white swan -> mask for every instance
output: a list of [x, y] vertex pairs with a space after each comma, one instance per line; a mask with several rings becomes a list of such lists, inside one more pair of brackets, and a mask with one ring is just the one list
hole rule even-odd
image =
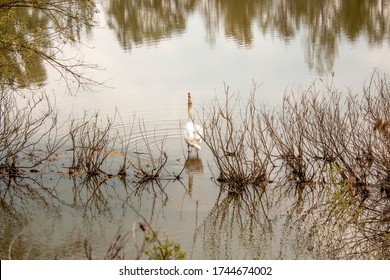
[[191, 152], [190, 151], [189, 147], [193, 147], [195, 148], [197, 152], [201, 149], [201, 145], [203, 132], [203, 128], [199, 125], [195, 124], [193, 120], [192, 107], [192, 102], [190, 92], [188, 92], [188, 120], [185, 126], [184, 131], [184, 138], [188, 146], [188, 152]]

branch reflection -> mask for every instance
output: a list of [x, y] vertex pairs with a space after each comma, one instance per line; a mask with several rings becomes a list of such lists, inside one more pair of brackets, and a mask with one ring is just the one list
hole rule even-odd
[[[303, 258], [324, 259], [388, 259], [390, 255], [390, 241], [389, 237], [390, 227], [390, 197], [384, 192], [380, 192], [377, 186], [369, 187], [369, 194], [363, 202], [359, 195], [351, 193], [351, 189], [347, 182], [341, 182], [337, 184], [303, 185], [281, 183], [275, 190], [280, 190], [272, 195], [278, 198], [279, 209], [286, 214], [284, 221], [279, 254], [275, 257], [279, 259], [291, 258], [292, 255], [297, 259]], [[287, 200], [291, 203], [286, 205]], [[284, 203], [285, 208], [281, 208]]]
[[40, 176], [35, 177], [31, 174], [25, 174], [22, 176], [8, 177], [4, 176], [0, 176], [0, 213], [1, 221], [0, 232], [2, 237], [0, 243], [0, 259], [39, 259], [42, 255], [42, 251], [41, 246], [34, 246], [31, 239], [33, 228], [37, 226], [30, 222], [35, 218], [41, 219], [46, 213], [50, 213], [52, 219], [56, 220], [61, 217], [61, 213], [57, 205], [63, 203], [55, 186], [51, 186], [48, 182], [44, 182]]
[[[214, 206], [195, 234], [200, 235], [203, 239], [203, 245], [206, 256], [210, 259], [232, 259], [253, 258], [265, 254], [269, 249], [270, 240], [273, 238], [273, 227], [269, 217], [270, 203], [265, 190], [265, 185], [259, 186], [250, 186], [239, 188], [232, 187], [227, 184], [220, 184], [221, 191]], [[236, 250], [238, 248], [244, 248], [242, 252]], [[247, 252], [252, 255], [248, 257]]]

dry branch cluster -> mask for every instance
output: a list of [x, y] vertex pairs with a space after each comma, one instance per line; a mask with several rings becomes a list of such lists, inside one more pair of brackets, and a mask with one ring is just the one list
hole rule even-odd
[[372, 184], [390, 184], [390, 137], [382, 125], [379, 129], [377, 124], [385, 122], [390, 119], [390, 86], [386, 79], [370, 80], [369, 86], [365, 87], [362, 95], [355, 95], [351, 93], [345, 94], [324, 86], [322, 91], [317, 89], [315, 84], [304, 93], [294, 94], [284, 99], [282, 112], [276, 114], [277, 123], [273, 123], [270, 117], [265, 118], [279, 158], [287, 168], [291, 178], [298, 182], [323, 182], [327, 181], [329, 170], [333, 165], [339, 169], [340, 180], [348, 181], [354, 191], [364, 192], [365, 186]]
[[[204, 141], [213, 155], [219, 175], [218, 181], [227, 183], [235, 188], [248, 185], [258, 185], [263, 182], [279, 180], [283, 178], [300, 184], [313, 182], [320, 183], [327, 182], [330, 168], [337, 167], [339, 180], [347, 181], [352, 192], [363, 196], [367, 195], [367, 186], [376, 185], [389, 192], [390, 176], [390, 146], [389, 133], [390, 111], [389, 84], [386, 77], [373, 76], [361, 95], [343, 94], [323, 84], [319, 87], [316, 83], [304, 91], [293, 92], [284, 98], [281, 110], [270, 112], [258, 108], [255, 99], [256, 84], [246, 103], [229, 93], [229, 88], [225, 87], [225, 102], [214, 101], [209, 108], [203, 109], [203, 125], [205, 132]], [[97, 113], [91, 115], [85, 114], [81, 120], [70, 122], [69, 132], [66, 136], [57, 137], [57, 116], [47, 96], [42, 93], [32, 96], [22, 109], [18, 103], [15, 95], [3, 91], [1, 95], [0, 167], [3, 173], [16, 174], [23, 169], [34, 169], [57, 156], [65, 142], [70, 144], [67, 150], [70, 154], [69, 175], [86, 175], [113, 174], [108, 169], [108, 162], [116, 152], [122, 159], [116, 175], [126, 176], [130, 166], [141, 183], [159, 179], [162, 171], [166, 171], [165, 167], [168, 157], [164, 150], [165, 139], [152, 152], [144, 124], [139, 122], [145, 153], [135, 153], [129, 158], [130, 135], [123, 136], [113, 126], [115, 119], [102, 120]], [[179, 176], [167, 173], [174, 179]]]
[[[205, 142], [211, 151], [220, 174], [218, 180], [240, 186], [251, 184], [257, 184], [262, 181], [286, 179], [298, 183], [324, 183], [328, 181], [329, 168], [338, 167], [340, 180], [348, 181], [352, 190], [364, 195], [366, 186], [375, 184], [389, 190], [390, 180], [390, 124], [390, 86], [386, 77], [378, 77], [375, 73], [361, 95], [350, 93], [344, 94], [324, 84], [313, 83], [309, 88], [285, 96], [281, 109], [270, 112], [258, 108], [254, 98], [255, 86], [246, 104], [242, 104], [238, 99], [229, 93], [229, 87], [225, 88], [225, 104], [215, 101], [209, 109], [203, 111], [203, 124], [205, 131]], [[279, 172], [272, 172], [275, 168], [284, 173], [281, 178]]]
[[205, 130], [205, 142], [213, 154], [219, 173], [218, 181], [230, 183], [230, 185], [239, 186], [250, 184], [258, 184], [268, 179], [269, 167], [271, 163], [271, 149], [269, 135], [266, 128], [261, 120], [261, 116], [256, 108], [254, 96], [256, 88], [255, 85], [253, 90], [246, 104], [242, 104], [240, 99], [229, 94], [229, 87], [225, 87], [225, 103], [220, 103], [217, 99], [212, 103], [210, 109], [205, 109], [203, 112], [204, 117], [203, 126]]
[[26, 171], [34, 171], [41, 165], [56, 157], [56, 153], [64, 143], [64, 139], [57, 136], [57, 117], [47, 95], [43, 93], [37, 93], [28, 98], [24, 105], [19, 105], [13, 92], [3, 91], [0, 95], [0, 174], [6, 173], [11, 176], [15, 176]]
[[83, 119], [77, 122], [73, 119], [71, 122], [69, 131], [69, 135], [71, 142], [72, 162], [69, 168], [71, 174], [78, 173], [86, 173], [90, 176], [106, 173], [103, 169], [103, 166], [112, 150], [114, 150], [113, 145], [116, 141], [110, 137], [110, 131], [112, 124], [109, 118], [103, 127], [99, 126], [99, 117], [97, 112], [94, 115], [90, 117], [86, 114], [84, 115]]
[[[56, 167], [55, 161], [61, 158], [62, 167], [66, 167], [67, 171], [55, 170], [61, 174], [76, 177], [86, 176], [89, 180], [93, 177], [100, 177], [104, 180], [111, 177], [117, 176], [122, 179], [128, 175], [128, 169], [132, 167], [137, 183], [142, 184], [161, 179], [161, 175], [169, 157], [164, 150], [164, 141], [157, 148], [157, 153], [152, 149], [144, 126], [140, 125], [144, 149], [149, 152], [145, 155], [136, 151], [129, 157], [131, 134], [134, 124], [132, 124], [130, 130], [121, 134], [118, 127], [114, 127], [116, 115], [112, 118], [108, 117], [104, 119], [96, 112], [92, 114], [85, 112], [81, 119], [70, 119], [68, 132], [61, 136], [58, 130], [60, 126], [57, 121], [57, 114], [47, 95], [43, 92], [35, 92], [32, 96], [24, 97], [13, 91], [8, 92], [4, 91], [0, 93], [0, 176], [13, 177], [33, 172], [34, 173], [43, 172], [47, 168], [53, 171]], [[168, 172], [166, 177], [174, 179], [179, 177]], [[126, 129], [122, 123], [124, 131]]]
[[[305, 240], [309, 236], [317, 236], [311, 242], [310, 248], [319, 252], [326, 258], [356, 259], [361, 258], [388, 259], [390, 250], [390, 206], [390, 84], [387, 76], [374, 73], [360, 94], [355, 94], [351, 92], [343, 93], [321, 81], [315, 82], [307, 88], [294, 91], [285, 96], [281, 108], [270, 112], [264, 110], [255, 104], [253, 91], [245, 105], [229, 93], [229, 88], [225, 88], [225, 104], [215, 101], [209, 109], [203, 111], [204, 120], [205, 142], [211, 151], [218, 171], [221, 190], [228, 190], [224, 197], [228, 200], [238, 201], [238, 210], [244, 210], [249, 200], [240, 198], [247, 192], [254, 193], [269, 187], [272, 180], [282, 190], [293, 190], [297, 196], [297, 210], [302, 216], [296, 222], [303, 224], [299, 234], [305, 234]], [[310, 200], [301, 201], [300, 196], [307, 189], [316, 200], [311, 207]], [[314, 195], [315, 191], [322, 195]]]

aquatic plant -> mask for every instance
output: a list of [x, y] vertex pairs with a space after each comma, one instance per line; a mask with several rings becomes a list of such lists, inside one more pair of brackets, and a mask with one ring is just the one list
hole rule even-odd
[[111, 136], [110, 131], [113, 123], [109, 117], [105, 123], [99, 117], [99, 113], [94, 113], [91, 117], [84, 113], [84, 117], [78, 122], [74, 120], [70, 121], [69, 135], [71, 143], [71, 148], [67, 151], [71, 151], [71, 165], [69, 168], [69, 174], [71, 175], [80, 174], [80, 172], [86, 173], [88, 176], [92, 176], [100, 174], [107, 174], [107, 172], [103, 170], [103, 166], [106, 162], [110, 154], [114, 151], [115, 135]]
[[182, 260], [186, 259], [186, 254], [181, 248], [180, 244], [173, 241], [167, 236], [161, 241], [153, 237], [147, 236], [145, 241], [149, 244], [151, 248], [145, 249], [144, 253], [148, 258], [150, 260]]
[[284, 98], [282, 110], [272, 114], [264, 114], [271, 137], [277, 152], [276, 158], [281, 161], [286, 168], [288, 177], [298, 183], [313, 182], [319, 183], [328, 181], [328, 173], [330, 165], [337, 165], [340, 169], [340, 176], [351, 183], [354, 191], [364, 199], [367, 193], [366, 186], [386, 181], [390, 171], [390, 141], [388, 136], [378, 124], [382, 120], [390, 119], [390, 110], [389, 85], [386, 77], [379, 77], [375, 72], [368, 85], [360, 95], [349, 92], [343, 93], [332, 88], [320, 81], [314, 83], [305, 90], [294, 92]]
[[269, 175], [269, 168], [272, 164], [271, 157], [272, 144], [269, 140], [269, 133], [256, 106], [255, 97], [257, 87], [255, 84], [246, 104], [243, 104], [238, 97], [230, 94], [228, 86], [225, 86], [225, 95], [224, 104], [217, 100], [214, 100], [209, 108], [204, 108], [202, 125], [204, 129], [204, 141], [212, 153], [215, 162], [219, 173], [217, 180], [221, 182], [226, 182], [237, 187], [244, 186], [251, 184], [255, 185], [267, 180]]
[[4, 90], [0, 92], [0, 173], [4, 173], [8, 176], [17, 176], [23, 173], [34, 172], [38, 172], [37, 168], [43, 168], [43, 165], [48, 163], [57, 157], [60, 149], [66, 140], [66, 137], [60, 137], [57, 133], [57, 116], [54, 107], [49, 98], [44, 92], [35, 92], [23, 98], [12, 91]]
[[[126, 258], [127, 247], [131, 242], [135, 247], [135, 253], [132, 259], [140, 259], [146, 257], [150, 260], [181, 260], [186, 259], [186, 253], [181, 248], [180, 244], [173, 241], [167, 236], [163, 240], [160, 240], [158, 232], [153, 230], [148, 223], [140, 222], [135, 222], [133, 225], [132, 234], [128, 233], [124, 233], [119, 229], [109, 246], [104, 257], [105, 260], [122, 260]], [[87, 259], [91, 260], [93, 259], [92, 246], [88, 240], [84, 240], [84, 251]], [[142, 234], [141, 240], [139, 240], [137, 234], [140, 230]]]

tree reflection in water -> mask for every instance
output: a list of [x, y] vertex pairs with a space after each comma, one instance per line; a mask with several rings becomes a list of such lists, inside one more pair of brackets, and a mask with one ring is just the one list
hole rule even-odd
[[115, 30], [117, 38], [123, 49], [130, 50], [135, 46], [142, 44], [153, 44], [161, 40], [184, 32], [188, 15], [191, 13], [196, 1], [191, 0], [177, 1], [159, 1], [118, 0], [114, 1], [109, 1], [105, 2], [105, 8], [108, 20], [107, 21], [109, 27]]
[[338, 52], [340, 42], [346, 39], [355, 44], [360, 36], [366, 36], [371, 45], [379, 45], [386, 41], [390, 44], [390, 8], [384, 1], [376, 0], [340, 1], [336, 0], [324, 1], [310, 1], [280, 0], [276, 1], [260, 0], [237, 1], [231, 0], [195, 0], [177, 1], [169, 0], [141, 1], [113, 0], [105, 4], [108, 25], [116, 32], [117, 38], [123, 49], [128, 50], [141, 44], [155, 44], [170, 37], [180, 35], [185, 31], [187, 21], [190, 15], [197, 12], [202, 15], [207, 32], [206, 37], [210, 44], [214, 44], [221, 28], [225, 36], [234, 40], [238, 46], [249, 48], [254, 46], [255, 32], [274, 35], [288, 43], [302, 33], [302, 40], [305, 46], [305, 59], [307, 64], [318, 73], [328, 73], [332, 71]]
[[73, 0], [47, 1], [0, 1], [0, 89], [5, 87], [16, 89], [27, 87], [39, 87], [43, 85], [47, 77], [46, 72], [45, 62], [56, 70], [69, 86], [71, 81], [76, 81], [80, 87], [98, 83], [81, 74], [87, 68], [94, 68], [82, 61], [80, 55], [72, 58], [63, 58], [64, 46], [79, 43], [82, 31], [89, 32], [95, 24], [93, 18], [96, 11], [94, 1], [90, 0], [77, 1]]
[[1, 235], [0, 250], [1, 259], [32, 259], [41, 258], [43, 251], [34, 240], [30, 238], [33, 234], [33, 226], [31, 222], [35, 215], [35, 209], [38, 209], [44, 213], [49, 211], [51, 216], [59, 219], [61, 216], [58, 205], [63, 203], [55, 186], [49, 186], [48, 182], [44, 182], [41, 176], [26, 173], [22, 176], [8, 177], [0, 176], [0, 213], [2, 224], [0, 228]]

